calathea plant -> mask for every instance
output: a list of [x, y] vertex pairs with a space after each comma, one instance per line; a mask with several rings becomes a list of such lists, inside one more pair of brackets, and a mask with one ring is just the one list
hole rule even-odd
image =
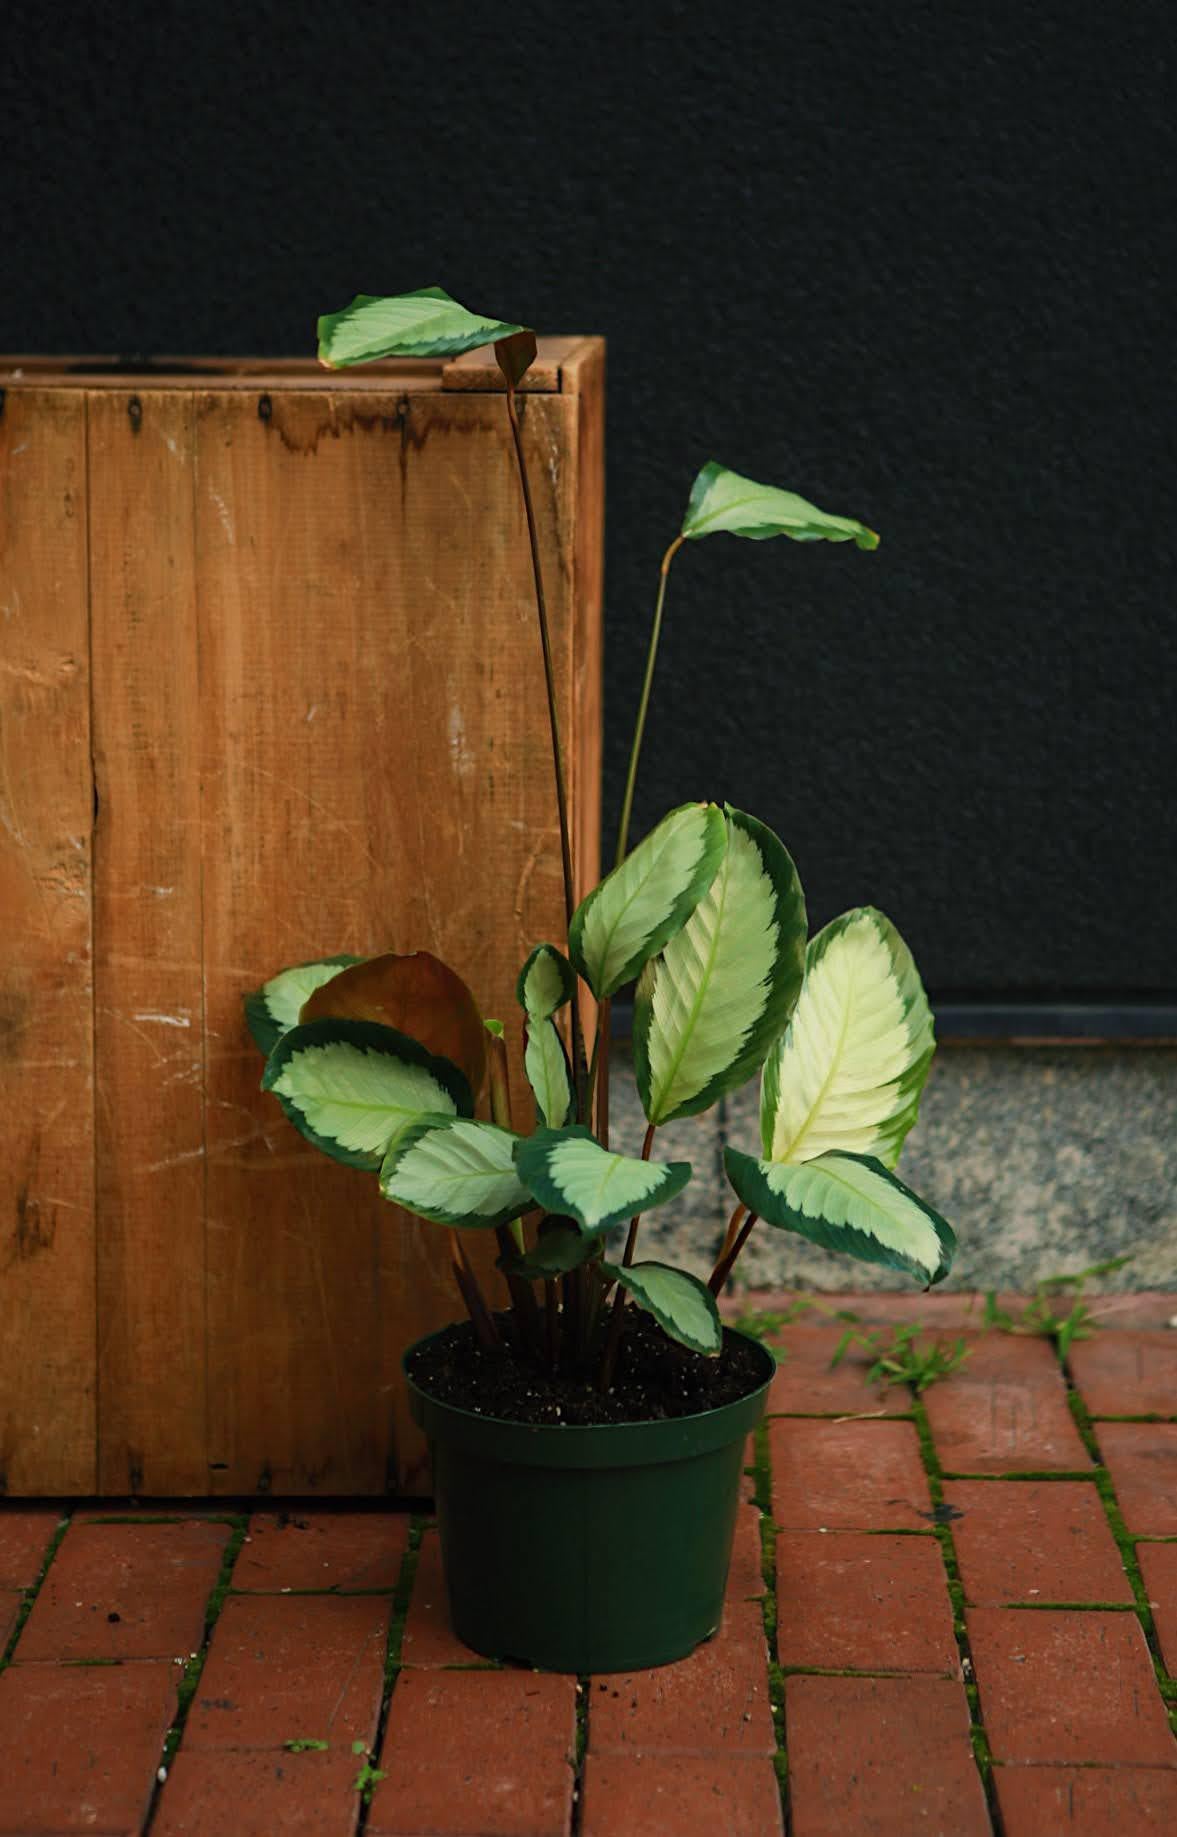
[[[280, 972], [246, 1001], [251, 1029], [267, 1058], [263, 1082], [298, 1129], [331, 1157], [374, 1174], [388, 1200], [451, 1231], [454, 1275], [479, 1340], [535, 1370], [610, 1390], [630, 1323], [641, 1313], [692, 1353], [715, 1359], [724, 1349], [716, 1299], [757, 1221], [935, 1284], [948, 1272], [955, 1243], [950, 1226], [893, 1171], [916, 1114], [934, 1047], [932, 1017], [911, 955], [890, 921], [869, 906], [844, 914], [809, 939], [802, 885], [786, 847], [761, 821], [726, 804], [684, 803], [629, 850], [630, 815], [671, 565], [684, 546], [713, 534], [878, 545], [867, 528], [710, 462], [693, 482], [682, 527], [664, 554], [612, 872], [577, 906], [538, 540], [515, 391], [537, 350], [529, 328], [472, 315], [437, 287], [394, 298], [363, 297], [320, 321], [320, 359], [330, 367], [396, 356], [449, 355], [492, 343], [502, 375], [528, 525], [552, 739], [568, 924], [564, 943], [539, 942], [519, 972], [520, 1026], [482, 1019], [475, 996], [455, 973], [425, 953], [360, 960], [340, 955]], [[761, 1152], [725, 1152], [736, 1205], [710, 1281], [636, 1254], [641, 1215], [675, 1200], [692, 1175], [689, 1165], [654, 1157], [660, 1126], [698, 1113], [760, 1073]], [[648, 1126], [637, 1154], [610, 1145], [608, 1095], [610, 1002], [635, 980], [635, 1075]], [[463, 1249], [467, 1231], [495, 1231], [509, 1307], [492, 1308]], [[518, 1037], [539, 1120], [531, 1134], [514, 1128], [508, 1094], [507, 1043]], [[581, 1020], [596, 1005], [589, 1047]]]

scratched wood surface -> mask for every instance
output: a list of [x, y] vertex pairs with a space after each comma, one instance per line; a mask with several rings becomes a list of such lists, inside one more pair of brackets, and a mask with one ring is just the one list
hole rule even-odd
[[[405, 1408], [398, 1365], [405, 1344], [456, 1314], [442, 1233], [383, 1204], [370, 1178], [328, 1162], [303, 1142], [258, 1087], [261, 1063], [241, 1020], [241, 995], [279, 967], [333, 950], [432, 949], [452, 963], [518, 1040], [513, 979], [532, 942], [562, 934], [562, 899], [542, 679], [523, 520], [501, 396], [446, 382], [439, 364], [427, 388], [416, 366], [407, 389], [248, 389], [205, 377], [77, 390], [90, 415], [95, 764], [99, 797], [93, 889], [95, 932], [98, 1228], [78, 1309], [93, 1336], [96, 1256], [99, 1411], [85, 1447], [105, 1493], [366, 1493], [425, 1486], [423, 1449]], [[590, 340], [560, 343], [559, 387], [528, 395], [522, 412], [544, 542], [582, 879], [595, 875], [598, 769], [602, 346]], [[27, 1459], [11, 1490], [46, 1490], [20, 1409], [14, 1431]], [[70, 1367], [70, 1403], [93, 1392], [94, 1345]]]
[[125, 390], [88, 397], [94, 768], [99, 795], [94, 850], [96, 1161], [98, 1219], [98, 1465], [100, 1490], [116, 1493], [197, 1493], [205, 1490], [205, 1261], [198, 653], [193, 507], [195, 470], [194, 409], [191, 389], [132, 394]]
[[85, 399], [79, 392], [48, 388], [31, 398], [9, 390], [0, 417], [0, 972], [0, 1492], [88, 1493], [95, 1485], [95, 1263], [90, 866], [92, 809], [87, 612]]

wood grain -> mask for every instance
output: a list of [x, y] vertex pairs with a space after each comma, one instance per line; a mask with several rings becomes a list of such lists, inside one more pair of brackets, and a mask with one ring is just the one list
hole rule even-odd
[[4, 1119], [0, 1187], [0, 1492], [92, 1492], [95, 1482], [95, 1289], [90, 860], [92, 814], [87, 617], [86, 403], [77, 391], [47, 390], [33, 398], [9, 391], [0, 420], [0, 931], [5, 943], [0, 981], [0, 1111]]
[[154, 1495], [203, 1492], [207, 1483], [205, 1405], [204, 1056], [202, 983], [199, 739], [200, 709], [193, 533], [194, 415], [189, 389], [142, 395], [94, 393], [89, 398], [94, 759], [99, 801], [94, 870], [98, 1240], [99, 1490]]

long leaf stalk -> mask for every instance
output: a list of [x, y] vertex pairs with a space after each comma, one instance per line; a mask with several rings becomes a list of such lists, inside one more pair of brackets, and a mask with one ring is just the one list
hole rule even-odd
[[450, 1227], [451, 1266], [455, 1281], [471, 1319], [478, 1340], [486, 1351], [501, 1346], [501, 1338], [461, 1239], [460, 1233], [456, 1228]]
[[[605, 1347], [598, 1373], [597, 1390], [606, 1394], [612, 1385], [624, 1327], [625, 1308], [627, 1297], [625, 1288], [619, 1283], [612, 1305]], [[625, 1268], [632, 1266], [636, 1245], [641, 1213], [631, 1219], [622, 1261]], [[656, 1125], [649, 1124], [645, 1133], [641, 1153], [642, 1160], [650, 1159]]]
[[720, 1260], [713, 1271], [708, 1285], [713, 1295], [719, 1296], [754, 1227], [758, 1221], [758, 1214], [749, 1212], [730, 1249]]

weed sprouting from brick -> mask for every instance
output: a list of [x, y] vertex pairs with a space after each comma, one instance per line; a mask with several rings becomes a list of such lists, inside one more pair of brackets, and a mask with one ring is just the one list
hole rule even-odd
[[[1092, 1265], [1082, 1271], [1043, 1278], [1037, 1283], [1034, 1295], [1018, 1315], [1014, 1315], [999, 1305], [995, 1291], [989, 1290], [985, 1295], [983, 1321], [984, 1327], [1048, 1338], [1053, 1341], [1060, 1362], [1064, 1362], [1074, 1341], [1090, 1337], [1099, 1321], [1087, 1302], [1084, 1293], [1088, 1281], [1119, 1270], [1133, 1259], [1129, 1253]], [[1070, 1312], [1064, 1316], [1055, 1311], [1055, 1300], [1068, 1288], [1075, 1296]]]
[[386, 1773], [374, 1764], [376, 1749], [369, 1749], [362, 1740], [354, 1740], [351, 1745], [352, 1754], [360, 1758], [360, 1764], [355, 1778], [352, 1783], [353, 1790], [359, 1794], [364, 1805], [369, 1805], [375, 1786], [386, 1777]]
[[285, 1740], [282, 1745], [284, 1749], [292, 1753], [299, 1753], [311, 1751], [320, 1752], [329, 1750], [330, 1745], [327, 1740], [313, 1737], [295, 1737]]
[[879, 1385], [891, 1382], [908, 1384], [918, 1397], [931, 1385], [955, 1372], [970, 1357], [970, 1348], [961, 1337], [950, 1346], [936, 1339], [925, 1345], [918, 1336], [925, 1330], [921, 1322], [897, 1325], [888, 1339], [882, 1330], [863, 1330], [856, 1327], [847, 1327], [830, 1361], [831, 1368], [836, 1367], [855, 1343], [874, 1356], [866, 1377], [870, 1383]]

